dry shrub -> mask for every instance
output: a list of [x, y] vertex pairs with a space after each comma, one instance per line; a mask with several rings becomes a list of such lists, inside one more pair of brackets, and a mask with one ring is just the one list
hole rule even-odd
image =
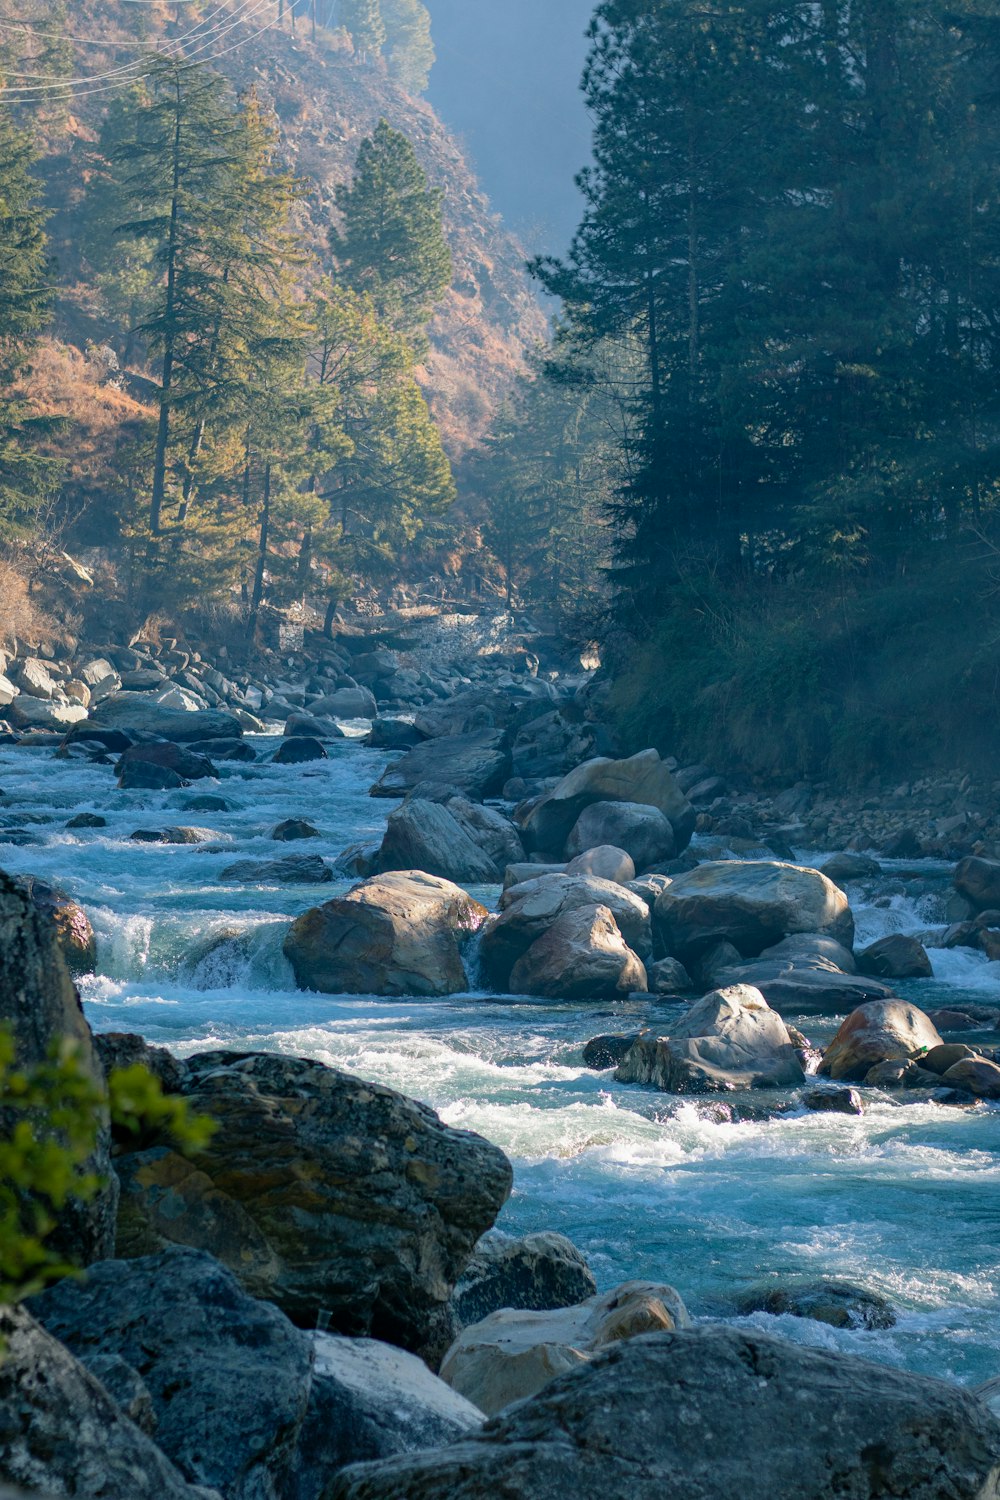
[[51, 629], [51, 623], [31, 599], [27, 580], [12, 561], [0, 557], [0, 649], [6, 653], [16, 653], [19, 643], [34, 644]]

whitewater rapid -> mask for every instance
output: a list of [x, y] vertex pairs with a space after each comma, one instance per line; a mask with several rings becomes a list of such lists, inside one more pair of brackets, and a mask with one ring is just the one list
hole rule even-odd
[[[581, 1046], [596, 1032], [632, 1029], [669, 1011], [635, 1004], [562, 1005], [501, 1001], [473, 993], [444, 1002], [317, 997], [297, 992], [280, 946], [288, 919], [352, 883], [281, 887], [238, 886], [220, 878], [233, 861], [318, 853], [332, 860], [350, 843], [378, 840], [392, 804], [367, 796], [388, 757], [348, 739], [331, 746], [329, 761], [297, 767], [223, 766], [221, 780], [170, 793], [118, 791], [111, 767], [55, 759], [51, 751], [0, 748], [0, 829], [20, 829], [38, 842], [0, 845], [0, 868], [57, 882], [84, 905], [98, 934], [99, 972], [80, 987], [94, 1030], [133, 1030], [184, 1055], [207, 1047], [268, 1048], [305, 1055], [401, 1090], [432, 1105], [450, 1124], [478, 1131], [500, 1145], [515, 1163], [515, 1190], [500, 1224], [514, 1233], [551, 1227], [568, 1235], [588, 1255], [602, 1288], [633, 1275], [671, 1282], [697, 1316], [731, 1316], [731, 1298], [754, 1282], [774, 1275], [847, 1278], [886, 1294], [900, 1313], [896, 1328], [881, 1332], [841, 1331], [803, 1320], [756, 1315], [746, 1320], [815, 1345], [837, 1347], [919, 1371], [975, 1384], [1000, 1373], [1000, 1107], [898, 1106], [871, 1100], [864, 1118], [805, 1113], [719, 1124], [701, 1106], [614, 1081], [582, 1067]], [[876, 891], [851, 888], [862, 943], [893, 930], [917, 932], [942, 921], [948, 867], [926, 862], [889, 868]], [[934, 951], [935, 979], [900, 987], [926, 1008], [969, 1000], [1000, 1006], [1000, 966], [971, 951]], [[179, 846], [132, 843], [133, 830], [188, 823], [213, 830], [207, 845]], [[288, 845], [269, 838], [274, 825], [287, 818], [308, 818], [322, 838]], [[797, 1024], [817, 1044], [833, 1034], [837, 1020], [807, 1018]], [[106, 829], [66, 831], [65, 821], [83, 811], [107, 818]], [[191, 810], [187, 803], [206, 794], [224, 796], [228, 811]]]

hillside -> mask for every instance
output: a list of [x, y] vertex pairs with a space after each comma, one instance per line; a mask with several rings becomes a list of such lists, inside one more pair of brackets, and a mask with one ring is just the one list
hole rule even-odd
[[[314, 45], [300, 17], [296, 32], [273, 23], [261, 32], [260, 8], [230, 3], [221, 8], [226, 29], [216, 46], [209, 45], [218, 15], [184, 45], [186, 51], [224, 72], [239, 90], [254, 85], [279, 116], [286, 162], [310, 184], [302, 231], [313, 248], [323, 249], [336, 185], [348, 178], [360, 141], [383, 117], [409, 136], [430, 179], [444, 190], [445, 223], [455, 266], [453, 283], [431, 327], [432, 352], [421, 377], [451, 454], [458, 457], [480, 437], [519, 369], [525, 350], [545, 333], [545, 320], [523, 268], [524, 250], [492, 211], [460, 147], [427, 102], [409, 96], [388, 78], [383, 66], [358, 59], [343, 33], [319, 30]], [[46, 126], [51, 153], [44, 165], [54, 214], [51, 231], [63, 283], [77, 284], [60, 306], [62, 330], [74, 341], [105, 338], [108, 331], [93, 323], [85, 285], [74, 274], [74, 209], [88, 149], [110, 95], [82, 88], [72, 101], [70, 116]], [[83, 78], [131, 64], [141, 45], [177, 46], [176, 38], [192, 30], [191, 14], [169, 5], [129, 9], [100, 0], [82, 0], [73, 13], [73, 35], [107, 39], [107, 46], [79, 48], [75, 62]], [[15, 14], [8, 0], [1, 0], [0, 18]]]

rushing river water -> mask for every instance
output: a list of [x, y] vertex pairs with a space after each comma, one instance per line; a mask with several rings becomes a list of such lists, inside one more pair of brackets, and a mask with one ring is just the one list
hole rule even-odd
[[[388, 757], [344, 740], [319, 765], [225, 767], [223, 781], [168, 793], [118, 791], [110, 767], [55, 760], [49, 750], [0, 750], [0, 826], [27, 829], [38, 843], [0, 846], [0, 866], [59, 883], [84, 905], [99, 937], [99, 974], [81, 986], [89, 1019], [95, 1030], [134, 1030], [183, 1054], [213, 1046], [268, 1048], [308, 1055], [425, 1100], [451, 1124], [476, 1130], [500, 1145], [515, 1162], [515, 1190], [500, 1224], [514, 1233], [549, 1227], [566, 1233], [588, 1255], [602, 1288], [633, 1275], [675, 1284], [695, 1315], [724, 1316], [733, 1293], [771, 1276], [839, 1277], [865, 1283], [888, 1296], [900, 1312], [897, 1326], [886, 1332], [841, 1331], [790, 1317], [749, 1319], [793, 1338], [976, 1384], [1000, 1372], [1000, 1107], [897, 1106], [879, 1095], [862, 1119], [804, 1112], [747, 1123], [716, 1124], [702, 1117], [697, 1107], [584, 1069], [579, 1049], [596, 1032], [629, 1028], [650, 1018], [647, 1006], [516, 1003], [472, 995], [441, 1002], [319, 997], [296, 992], [280, 945], [288, 917], [348, 886], [265, 888], [227, 884], [219, 875], [234, 860], [316, 852], [333, 858], [349, 843], [380, 836], [390, 804], [366, 795]], [[879, 891], [851, 891], [862, 940], [942, 922], [947, 871], [930, 864], [891, 871]], [[968, 999], [1000, 1006], [1000, 965], [967, 951], [935, 952], [935, 979], [901, 987], [927, 1009]], [[207, 824], [218, 836], [205, 846], [171, 846], [130, 843], [135, 828]], [[290, 816], [316, 823], [323, 839], [290, 845], [271, 841], [272, 826]], [[219, 791], [232, 805], [225, 813], [188, 810], [190, 798]], [[103, 830], [65, 831], [66, 820], [80, 812], [100, 813], [109, 825]], [[806, 1019], [797, 1024], [815, 1042], [831, 1036], [837, 1021]]]

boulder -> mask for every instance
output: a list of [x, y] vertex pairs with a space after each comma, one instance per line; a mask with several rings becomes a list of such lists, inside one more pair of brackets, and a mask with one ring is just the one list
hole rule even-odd
[[861, 1116], [865, 1113], [862, 1097], [855, 1088], [845, 1087], [817, 1086], [806, 1091], [802, 1097], [802, 1106], [812, 1112], [845, 1114], [851, 1116]]
[[452, 1309], [458, 1327], [462, 1328], [478, 1322], [502, 1308], [536, 1311], [574, 1306], [597, 1294], [596, 1282], [584, 1256], [565, 1236], [549, 1231], [534, 1233], [519, 1239], [499, 1230], [491, 1230], [480, 1240], [453, 1294]]
[[0, 1366], [0, 1480], [29, 1488], [32, 1495], [98, 1497], [102, 1500], [221, 1500], [217, 1493], [193, 1489], [148, 1436], [126, 1416], [98, 1380], [23, 1309], [0, 1307], [0, 1335], [4, 1351]]
[[480, 801], [499, 793], [510, 774], [509, 738], [504, 730], [484, 729], [460, 735], [445, 735], [415, 746], [400, 759], [388, 766], [371, 790], [372, 797], [404, 797], [423, 782], [437, 782], [451, 785], [473, 800]]
[[408, 750], [424, 741], [425, 737], [410, 721], [388, 717], [380, 717], [375, 719], [369, 732], [362, 742], [368, 747], [392, 750]]
[[555, 1377], [589, 1362], [601, 1348], [642, 1335], [685, 1327], [689, 1321], [682, 1299], [672, 1287], [645, 1281], [629, 1281], [607, 1293], [595, 1295], [574, 1306], [542, 1311], [502, 1309], [462, 1331], [447, 1353], [441, 1367], [441, 1378], [490, 1417], [516, 1401], [537, 1393]]
[[88, 813], [82, 813], [72, 816], [66, 823], [65, 828], [70, 831], [81, 830], [95, 830], [107, 828], [107, 820], [104, 816]]
[[652, 994], [670, 994], [687, 991], [693, 988], [693, 982], [685, 967], [677, 959], [665, 958], [647, 966], [647, 980]]
[[618, 1082], [652, 1084], [666, 1092], [699, 1094], [746, 1088], [795, 1086], [804, 1082], [804, 1070], [794, 1041], [778, 1014], [771, 1010], [760, 991], [741, 985], [709, 993], [673, 1025], [668, 1038], [649, 1033], [639, 1036], [615, 1073]]
[[586, 1067], [599, 1071], [617, 1067], [627, 1055], [640, 1033], [615, 1033], [596, 1036], [587, 1041], [582, 1050], [582, 1059]]
[[163, 1047], [151, 1046], [138, 1034], [121, 1032], [102, 1032], [94, 1036], [94, 1046], [106, 1073], [118, 1068], [127, 1068], [139, 1064], [158, 1078], [164, 1091], [168, 1093], [180, 1093], [187, 1078], [187, 1065]]
[[294, 765], [327, 759], [327, 752], [318, 739], [305, 735], [284, 739], [270, 759], [270, 764], [281, 765]]
[[932, 978], [933, 974], [932, 963], [922, 943], [916, 938], [897, 932], [878, 940], [858, 954], [857, 963], [860, 973], [884, 978], [899, 979]]
[[310, 704], [310, 713], [323, 717], [350, 719], [365, 719], [374, 720], [378, 713], [376, 701], [372, 693], [365, 687], [355, 685], [351, 687], [342, 687]]
[[572, 723], [557, 709], [532, 719], [519, 730], [514, 739], [512, 749], [513, 774], [529, 781], [542, 778], [562, 777], [595, 754], [599, 732], [593, 723]]
[[216, 768], [208, 758], [173, 742], [135, 744], [124, 751], [115, 767], [116, 773], [120, 778], [135, 762], [172, 770], [182, 779], [188, 781], [217, 777]]
[[317, 838], [321, 836], [318, 830], [310, 823], [301, 819], [287, 819], [275, 826], [270, 836], [272, 840], [286, 842], [297, 841]]
[[842, 852], [825, 861], [822, 866], [822, 872], [835, 884], [842, 885], [847, 881], [869, 879], [880, 876], [882, 871], [878, 862], [869, 856], [848, 852]]
[[647, 750], [623, 761], [599, 757], [583, 763], [561, 780], [553, 790], [517, 811], [514, 819], [521, 825], [526, 848], [557, 858], [562, 855], [567, 839], [584, 810], [594, 804], [612, 802], [645, 805], [659, 810], [670, 822], [674, 834], [673, 851], [677, 853], [687, 847], [695, 826], [695, 812], [655, 750]]
[[230, 1268], [250, 1293], [276, 1303], [295, 1323], [311, 1328], [322, 1311], [335, 1331], [354, 1336], [374, 1336], [429, 1355], [440, 1353], [451, 1329], [449, 1299], [478, 1239], [492, 1225], [511, 1188], [511, 1169], [502, 1152], [476, 1135], [445, 1126], [433, 1111], [394, 1092], [309, 1061], [277, 1054], [208, 1053], [189, 1058], [184, 1093], [194, 1111], [214, 1119], [218, 1128], [206, 1148], [189, 1158], [167, 1142], [116, 1158], [123, 1185], [117, 1250], [128, 1257], [157, 1253], [175, 1243], [206, 1250]]
[[480, 957], [487, 983], [498, 992], [509, 992], [511, 973], [516, 963], [529, 949], [565, 912], [585, 907], [591, 914], [596, 906], [608, 908], [627, 946], [643, 960], [651, 953], [649, 909], [645, 903], [623, 887], [595, 877], [548, 874], [510, 887], [500, 898], [500, 914], [486, 925], [480, 948]]
[[97, 961], [97, 944], [92, 926], [84, 910], [64, 891], [32, 876], [21, 877], [17, 882], [26, 892], [36, 910], [53, 923], [60, 951], [71, 975], [77, 976], [94, 973]]
[[[104, 1074], [65, 961], [56, 926], [49, 913], [34, 904], [24, 887], [0, 871], [0, 1021], [12, 1030], [17, 1066], [28, 1069], [48, 1061], [53, 1048], [62, 1044], [72, 1045], [83, 1070], [97, 1088], [104, 1089]], [[47, 1243], [75, 1264], [84, 1265], [113, 1253], [118, 1184], [110, 1164], [110, 1124], [104, 1107], [98, 1111], [96, 1146], [84, 1169], [97, 1175], [102, 1183], [89, 1202], [71, 1198], [59, 1213], [56, 1230]]]
[[106, 691], [116, 691], [120, 686], [120, 677], [114, 666], [104, 658], [93, 658], [76, 669], [76, 677], [90, 688], [93, 698], [95, 689], [104, 687]]
[[344, 732], [334, 720], [303, 713], [294, 713], [287, 717], [284, 729], [284, 737], [289, 738], [305, 737], [321, 741], [345, 738]]
[[893, 1327], [897, 1321], [894, 1309], [884, 1297], [863, 1287], [843, 1282], [819, 1282], [788, 1286], [776, 1286], [769, 1282], [745, 1290], [737, 1300], [738, 1311], [744, 1315], [759, 1311], [774, 1316], [788, 1315], [820, 1322], [842, 1329], [884, 1330]]
[[5, 709], [6, 718], [15, 729], [61, 732], [87, 718], [88, 710], [78, 703], [32, 698], [21, 692]]
[[1000, 907], [1000, 862], [970, 855], [958, 863], [954, 875], [954, 883], [956, 890], [970, 902], [977, 911]]
[[524, 857], [520, 840], [512, 824], [495, 810], [475, 805], [460, 797], [450, 798], [446, 804], [411, 796], [390, 814], [384, 838], [375, 862], [375, 871], [419, 869], [429, 874], [469, 884], [494, 884], [499, 882], [508, 862]]
[[284, 954], [291, 961], [298, 987], [331, 994], [368, 994], [410, 996], [439, 996], [457, 993], [467, 987], [461, 952], [462, 940], [482, 926], [487, 914], [485, 910], [454, 883], [416, 871], [383, 873], [361, 883], [345, 895], [304, 913], [292, 925], [284, 943]]
[[159, 667], [147, 667], [123, 672], [121, 680], [123, 690], [133, 692], [154, 692], [166, 690], [169, 685], [167, 677]]
[[552, 874], [563, 875], [566, 871], [566, 864], [543, 864], [519, 861], [508, 866], [504, 872], [503, 887], [505, 892], [513, 886], [537, 879], [543, 875]]
[[747, 984], [759, 989], [773, 1009], [784, 1015], [838, 1015], [869, 1002], [894, 998], [893, 990], [881, 981], [846, 973], [822, 958], [770, 960], [763, 958], [746, 963], [729, 962], [711, 971], [715, 984]]
[[60, 682], [52, 676], [46, 663], [34, 657], [26, 657], [17, 666], [17, 680], [21, 693], [39, 700], [51, 700], [59, 695], [60, 689]]
[[125, 765], [119, 776], [118, 787], [124, 790], [180, 790], [188, 784], [180, 774], [168, 767], [155, 764], [145, 760], [134, 760]]
[[820, 1074], [844, 1082], [861, 1082], [876, 1065], [886, 1062], [902, 1062], [941, 1044], [942, 1039], [925, 1013], [906, 1001], [895, 999], [865, 1003], [848, 1016], [825, 1051], [819, 1070]]
[[181, 693], [180, 689], [172, 688], [169, 694], [120, 692], [103, 700], [89, 711], [91, 719], [97, 726], [109, 729], [130, 729], [152, 733], [163, 739], [188, 744], [209, 740], [239, 738], [243, 732], [239, 720], [231, 713], [199, 706], [190, 694], [184, 696], [190, 700], [190, 706], [174, 703], [170, 695]]
[[229, 738], [200, 741], [199, 745], [205, 756], [217, 761], [253, 763], [258, 759], [257, 752], [250, 743], [241, 739]]
[[311, 885], [328, 883], [334, 879], [332, 869], [321, 856], [289, 855], [282, 859], [267, 861], [249, 859], [235, 862], [222, 870], [218, 878], [223, 882], [238, 884], [281, 886], [294, 884]]
[[720, 941], [729, 941], [745, 956], [756, 956], [791, 933], [824, 933], [849, 946], [853, 939], [853, 921], [845, 894], [819, 871], [776, 861], [714, 861], [676, 877], [655, 901], [655, 927], [667, 953], [687, 963]]
[[851, 976], [857, 972], [857, 965], [852, 950], [824, 933], [797, 933], [783, 939], [778, 943], [762, 951], [760, 955], [762, 961], [789, 962], [795, 965], [815, 965], [819, 963]]
[[634, 991], [644, 992], [647, 987], [646, 972], [641, 960], [627, 945], [609, 908], [599, 905], [574, 907], [564, 911], [513, 965], [509, 982], [511, 993], [567, 1000], [621, 999]]
[[10, 705], [18, 695], [20, 690], [9, 678], [0, 671], [0, 708], [4, 708]]
[[133, 832], [129, 840], [142, 843], [184, 846], [207, 844], [218, 840], [220, 835], [212, 829], [192, 826], [173, 826], [159, 829], [140, 829]]
[[734, 1500], [830, 1500], [834, 1494], [856, 1500], [944, 1500], [992, 1500], [1000, 1461], [1000, 1420], [974, 1395], [956, 1385], [826, 1350], [803, 1347], [750, 1329], [707, 1324], [617, 1344], [491, 1422], [481, 1435], [443, 1450], [348, 1470], [333, 1487], [331, 1500], [477, 1500], [496, 1495], [508, 1500], [618, 1500]]
[[591, 876], [625, 886], [635, 878], [635, 867], [633, 859], [622, 849], [607, 844], [590, 848], [571, 859], [565, 868], [565, 874], [572, 876], [578, 875]]
[[1000, 1100], [1000, 1067], [993, 1061], [980, 1057], [962, 1058], [941, 1075], [942, 1082], [954, 1088], [961, 1089], [978, 1097], [990, 1100]]
[[659, 808], [635, 803], [606, 801], [594, 803], [585, 808], [568, 835], [565, 846], [565, 854], [569, 859], [594, 846], [608, 844], [624, 850], [631, 858], [637, 871], [672, 858], [675, 844], [673, 828], [669, 820]]

